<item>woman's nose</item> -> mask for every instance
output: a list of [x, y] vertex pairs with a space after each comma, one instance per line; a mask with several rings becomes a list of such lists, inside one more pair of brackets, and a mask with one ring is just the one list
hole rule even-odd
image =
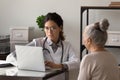
[[50, 33], [52, 33], [53, 31], [50, 27], [48, 31]]

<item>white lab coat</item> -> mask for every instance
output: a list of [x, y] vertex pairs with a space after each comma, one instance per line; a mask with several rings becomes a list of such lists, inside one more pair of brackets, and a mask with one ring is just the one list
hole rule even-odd
[[[64, 48], [64, 49], [63, 53], [64, 51], [63, 55], [63, 59], [62, 63], [65, 64], [67, 64], [69, 70], [74, 69], [79, 67], [79, 59], [76, 55], [74, 51], [74, 50], [69, 42], [63, 41], [62, 40]], [[60, 64], [61, 62], [62, 48], [62, 46], [59, 42], [59, 46], [60, 45], [55, 53], [53, 51], [51, 45], [50, 47], [51, 42], [48, 38], [45, 43], [45, 48], [47, 48], [50, 52], [49, 54], [48, 51], [44, 51], [44, 56], [45, 60], [47, 60]], [[42, 38], [33, 39], [33, 41], [26, 45], [31, 46], [39, 46], [43, 47], [43, 44], [46, 37]], [[17, 66], [16, 57], [16, 56], [15, 52], [12, 52], [12, 53], [8, 55], [6, 59], [7, 61], [12, 63]], [[48, 80], [65, 80], [63, 76], [63, 75], [63, 74], [50, 79]]]

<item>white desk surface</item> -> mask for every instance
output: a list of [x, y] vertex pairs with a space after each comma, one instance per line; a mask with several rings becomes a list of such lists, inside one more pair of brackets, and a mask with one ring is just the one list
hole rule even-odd
[[5, 68], [0, 68], [0, 75], [11, 76], [28, 76], [39, 77], [43, 77], [51, 72], [48, 71], [44, 72], [40, 72], [39, 70], [39, 72], [37, 71], [23, 70], [18, 70], [18, 68], [16, 67], [7, 67]]
[[[24, 70], [20, 70], [16, 67], [3, 67], [5, 68], [0, 68], [0, 79], [4, 79], [6, 77], [11, 77], [9, 76], [14, 77], [21, 77], [34, 78], [41, 78], [41, 80], [44, 78], [47, 79], [53, 76], [58, 75], [66, 72], [62, 70], [46, 70], [45, 72], [41, 71], [36, 71]], [[14, 79], [16, 80], [18, 78]], [[12, 80], [12, 78], [10, 79]], [[6, 80], [7, 80], [7, 79], [6, 78]], [[20, 78], [20, 80], [21, 80], [21, 79]]]
[[42, 71], [36, 71], [24, 70], [20, 70], [16, 67], [8, 67], [4, 68], [0, 68], [0, 75], [9, 76], [18, 76], [31, 77], [31, 76], [34, 77], [43, 77], [52, 73], [56, 73], [58, 71], [56, 70], [48, 70], [44, 72]]

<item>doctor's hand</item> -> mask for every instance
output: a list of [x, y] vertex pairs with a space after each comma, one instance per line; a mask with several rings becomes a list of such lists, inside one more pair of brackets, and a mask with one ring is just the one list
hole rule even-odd
[[51, 68], [55, 68], [53, 69], [57, 68], [55, 69], [59, 68], [62, 68], [62, 64], [56, 64], [50, 61], [45, 61], [45, 65]]

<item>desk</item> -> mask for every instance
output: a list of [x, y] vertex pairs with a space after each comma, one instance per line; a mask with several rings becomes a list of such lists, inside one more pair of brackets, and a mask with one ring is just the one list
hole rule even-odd
[[8, 67], [4, 68], [0, 68], [0, 80], [46, 80], [57, 75], [61, 74], [67, 72], [63, 70], [49, 70], [45, 72], [30, 71], [24, 70], [18, 70], [18, 68], [14, 67]]

